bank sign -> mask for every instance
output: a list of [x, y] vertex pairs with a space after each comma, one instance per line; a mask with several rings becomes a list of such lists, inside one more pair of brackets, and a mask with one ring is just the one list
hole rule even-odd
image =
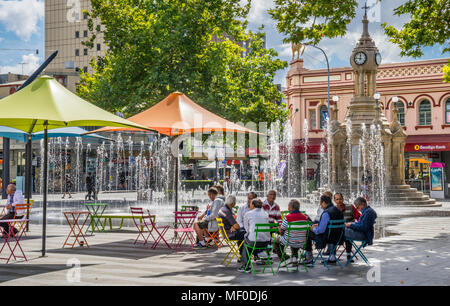
[[405, 152], [420, 152], [439, 151], [450, 151], [450, 143], [418, 143], [410, 143], [405, 145]]

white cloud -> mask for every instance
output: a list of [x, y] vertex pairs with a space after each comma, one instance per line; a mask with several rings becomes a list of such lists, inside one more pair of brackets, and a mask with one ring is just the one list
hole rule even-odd
[[248, 15], [247, 19], [250, 23], [259, 24], [270, 24], [274, 23], [274, 21], [270, 16], [267, 11], [268, 9], [273, 8], [274, 8], [274, 5], [273, 0], [252, 0], [251, 3], [251, 8]]
[[34, 0], [8, 1], [0, 0], [0, 22], [4, 25], [6, 30], [14, 33], [24, 41], [28, 41], [32, 35], [39, 32], [39, 29], [36, 24], [44, 17], [45, 10], [44, 1]]
[[33, 54], [31, 52], [30, 54], [22, 56], [22, 60], [21, 62], [14, 66], [0, 66], [0, 73], [6, 73], [10, 72], [11, 73], [22, 74], [22, 66], [23, 68], [23, 74], [28, 74], [28, 75], [34, 72], [39, 66], [39, 58]]

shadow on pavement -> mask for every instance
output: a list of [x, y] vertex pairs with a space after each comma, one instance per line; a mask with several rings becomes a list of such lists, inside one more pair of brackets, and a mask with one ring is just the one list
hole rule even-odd
[[175, 254], [175, 251], [167, 248], [163, 243], [159, 243], [155, 250], [151, 248], [152, 242], [145, 245], [139, 244], [134, 245], [134, 239], [126, 239], [128, 240], [117, 241], [110, 243], [89, 245], [89, 247], [81, 247], [52, 249], [47, 251], [48, 253], [61, 254], [86, 255], [87, 256], [110, 257], [125, 259], [139, 260], [146, 258], [150, 258], [154, 256], [169, 255]]
[[[9, 264], [0, 264], [0, 272], [1, 270], [0, 279], [0, 283], [14, 280], [32, 276], [42, 274], [54, 272], [71, 269], [74, 266], [63, 264], [25, 264], [21, 265]], [[81, 268], [94, 265], [95, 264], [87, 264], [85, 265], [80, 265]]]

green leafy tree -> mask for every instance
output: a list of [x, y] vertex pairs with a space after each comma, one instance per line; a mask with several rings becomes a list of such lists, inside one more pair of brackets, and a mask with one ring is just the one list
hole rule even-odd
[[[247, 122], [271, 122], [284, 119], [286, 115], [285, 105], [273, 103], [282, 99], [283, 95], [273, 83], [275, 73], [280, 69], [287, 67], [287, 63], [276, 58], [278, 54], [272, 49], [263, 48], [263, 33], [254, 33], [247, 31], [245, 19], [250, 8], [250, 2], [242, 5], [240, 0], [161, 0], [157, 1], [145, 0], [91, 0], [92, 10], [89, 14], [89, 25], [92, 37], [85, 44], [92, 47], [96, 39], [97, 30], [94, 26], [98, 19], [101, 23], [105, 42], [109, 48], [104, 56], [92, 60], [91, 65], [94, 71], [92, 74], [82, 73], [81, 82], [77, 89], [79, 95], [109, 111], [121, 111], [127, 116], [135, 114], [155, 104], [174, 91], [182, 92], [204, 107], [229, 120]], [[249, 44], [249, 48], [242, 48], [244, 43]]]
[[[404, 25], [400, 30], [386, 23], [382, 24], [386, 34], [391, 37], [390, 41], [398, 45], [401, 49], [401, 56], [411, 56], [416, 58], [423, 55], [422, 47], [433, 46], [437, 44], [444, 46], [442, 54], [450, 52], [449, 42], [450, 38], [450, 31], [449, 27], [450, 21], [450, 0], [410, 0], [395, 9], [394, 14], [398, 16], [406, 15], [410, 15], [410, 21]], [[450, 60], [449, 63], [444, 69], [444, 82], [450, 82]]]
[[[278, 31], [286, 36], [285, 42], [317, 44], [324, 38], [332, 38], [346, 35], [348, 25], [354, 17], [358, 4], [357, 0], [275, 0], [275, 8], [268, 11], [277, 24]], [[401, 55], [419, 57], [423, 55], [423, 47], [437, 45], [443, 45], [442, 54], [450, 51], [449, 44], [450, 0], [410, 0], [395, 9], [394, 14], [398, 16], [409, 15], [411, 20], [399, 29], [385, 23], [383, 25], [386, 34], [390, 37], [390, 41], [398, 45], [401, 49]], [[443, 69], [444, 81], [450, 82], [450, 63]]]
[[355, 16], [355, 9], [357, 6], [357, 0], [352, 0], [274, 0], [275, 8], [269, 10], [269, 14], [277, 21], [277, 28], [279, 32], [287, 36], [283, 41], [286, 42], [317, 44], [325, 37], [332, 38], [342, 36], [347, 32], [347, 26]]

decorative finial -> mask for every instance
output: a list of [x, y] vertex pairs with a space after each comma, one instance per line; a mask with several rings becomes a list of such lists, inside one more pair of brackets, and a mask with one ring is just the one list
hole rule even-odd
[[363, 8], [365, 13], [364, 12], [363, 23], [363, 32], [362, 37], [366, 38], [370, 37], [368, 30], [368, 24], [369, 22], [367, 16], [367, 9], [369, 9], [372, 7], [367, 6], [367, 2], [366, 0], [365, 5]]
[[365, 12], [365, 15], [363, 16], [367, 16], [367, 9], [371, 8], [367, 6], [367, 2], [366, 0], [365, 5], [363, 8]]

